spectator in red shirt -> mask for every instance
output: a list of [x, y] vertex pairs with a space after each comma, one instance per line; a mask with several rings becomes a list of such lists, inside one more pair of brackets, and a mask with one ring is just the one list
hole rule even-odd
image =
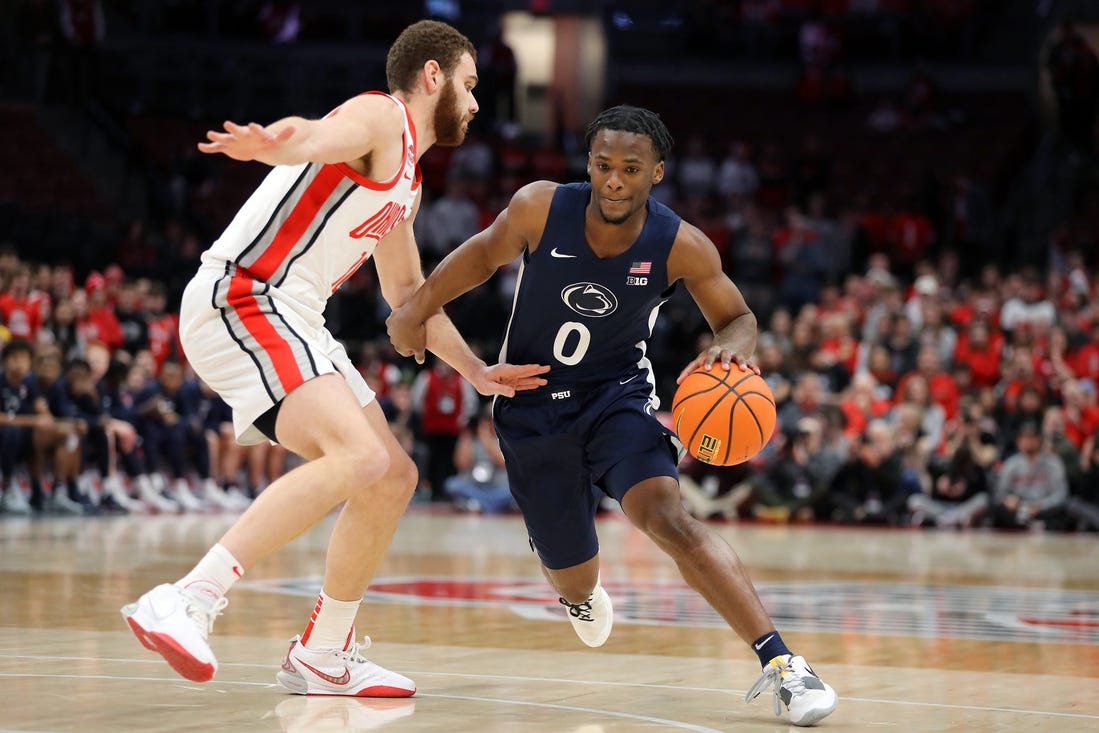
[[165, 361], [172, 359], [185, 364], [183, 351], [179, 336], [179, 325], [178, 314], [166, 312], [167, 302], [167, 291], [163, 283], [152, 281], [145, 299], [147, 311], [149, 349], [155, 361], [158, 375]]
[[868, 372], [861, 372], [854, 377], [839, 403], [839, 408], [845, 419], [844, 434], [853, 442], [865, 433], [868, 422], [872, 419], [885, 416], [892, 406], [890, 401], [880, 394], [880, 387], [874, 376]]
[[859, 343], [852, 335], [852, 326], [847, 314], [838, 311], [825, 314], [822, 320], [822, 339], [818, 348], [816, 363], [818, 370], [822, 366], [829, 370], [835, 365], [843, 368], [846, 378], [838, 380], [833, 379], [833, 384], [840, 383], [845, 386], [850, 377], [856, 370]]
[[1091, 323], [1090, 340], [1069, 354], [1067, 360], [1077, 378], [1088, 379], [1099, 384], [1099, 318]]
[[104, 279], [97, 273], [91, 273], [86, 284], [86, 290], [78, 290], [73, 293], [72, 299], [79, 335], [84, 342], [100, 341], [113, 352], [122, 346], [124, 340], [121, 326], [112, 306], [107, 301]]
[[[1033, 352], [1028, 348], [1016, 347], [1012, 349], [1010, 360], [1004, 364], [1003, 377], [1000, 387], [1000, 400], [1003, 411], [1010, 416], [1018, 411], [1022, 396], [1026, 391], [1035, 391], [1044, 402], [1049, 396], [1049, 386], [1036, 372]], [[1031, 419], [1041, 420], [1041, 415], [1030, 415]]]
[[[0, 314], [3, 323], [12, 334], [13, 339], [27, 340], [33, 343], [48, 311], [48, 298], [44, 293], [32, 293], [30, 289], [31, 270], [26, 264], [19, 264], [13, 274], [9, 290], [0, 294]], [[44, 313], [43, 306], [47, 309]]]
[[951, 374], [943, 371], [938, 351], [933, 345], [925, 345], [920, 348], [917, 358], [917, 368], [903, 375], [897, 385], [897, 395], [904, 395], [908, 382], [918, 375], [922, 376], [926, 384], [932, 401], [942, 407], [947, 419], [951, 419], [957, 414], [958, 404], [961, 396], [957, 383]]
[[935, 230], [929, 218], [921, 212], [899, 211], [890, 220], [888, 239], [892, 261], [900, 273], [905, 275], [913, 273], [916, 263], [927, 258], [936, 239]]
[[1061, 390], [1065, 428], [1065, 435], [1078, 450], [1083, 448], [1085, 441], [1099, 430], [1099, 406], [1096, 402], [1095, 387], [1089, 382], [1089, 389], [1085, 389], [1083, 384], [1077, 380], [1069, 380], [1064, 383]]
[[1000, 378], [1002, 355], [1004, 340], [1001, 334], [992, 332], [987, 321], [978, 319], [971, 322], [965, 332], [960, 335], [954, 355], [954, 363], [968, 365], [972, 386], [979, 388], [995, 386]]

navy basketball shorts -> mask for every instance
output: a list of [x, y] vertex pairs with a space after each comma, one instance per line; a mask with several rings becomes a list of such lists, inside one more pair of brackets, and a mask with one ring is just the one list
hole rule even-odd
[[678, 454], [673, 435], [653, 416], [647, 384], [623, 386], [613, 382], [585, 392], [559, 389], [550, 394], [495, 399], [494, 420], [505, 462], [511, 491], [523, 515], [532, 546], [547, 569], [565, 569], [592, 559], [599, 552], [594, 517], [602, 493], [621, 501], [630, 488], [647, 479], [659, 476], [678, 478]]

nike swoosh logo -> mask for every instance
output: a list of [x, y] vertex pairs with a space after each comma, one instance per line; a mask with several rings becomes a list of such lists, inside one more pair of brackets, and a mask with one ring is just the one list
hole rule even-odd
[[774, 634], [771, 634], [760, 642], [759, 644], [753, 644], [753, 648], [757, 651], [761, 650], [768, 641], [773, 638]]
[[556, 247], [551, 250], [551, 256], [555, 258], [575, 258], [578, 256], [576, 255], [562, 253], [559, 253]]
[[325, 673], [308, 664], [301, 660], [297, 660], [299, 664], [309, 670], [320, 678], [334, 685], [341, 686], [347, 685], [350, 681], [351, 677], [349, 668], [345, 666], [345, 670], [342, 676], [336, 677]]
[[637, 377], [638, 375], [636, 374], [624, 380], [620, 380], [620, 385], [623, 385], [631, 381]]
[[232, 568], [232, 572], [238, 577], [243, 577], [243, 572], [239, 565], [234, 565]]

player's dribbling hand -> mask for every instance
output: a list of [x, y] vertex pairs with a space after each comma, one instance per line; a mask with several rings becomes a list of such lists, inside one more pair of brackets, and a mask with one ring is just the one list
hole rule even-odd
[[716, 363], [720, 363], [725, 370], [729, 370], [733, 364], [737, 365], [741, 370], [750, 371], [758, 375], [762, 372], [752, 359], [737, 354], [729, 350], [718, 347], [712, 347], [702, 353], [688, 364], [677, 377], [677, 384], [681, 383], [686, 376], [699, 367], [709, 370]]
[[275, 134], [257, 123], [250, 123], [244, 127], [227, 120], [224, 124], [225, 132], [207, 131], [207, 137], [211, 142], [198, 142], [198, 149], [205, 153], [222, 153], [235, 160], [249, 161], [275, 148], [290, 138], [295, 132], [294, 126], [285, 126]]
[[548, 381], [540, 376], [549, 371], [550, 367], [546, 365], [514, 365], [505, 363], [485, 367], [479, 375], [475, 375], [470, 379], [471, 383], [480, 394], [485, 396], [500, 395], [511, 398], [518, 391], [529, 390], [545, 385]]

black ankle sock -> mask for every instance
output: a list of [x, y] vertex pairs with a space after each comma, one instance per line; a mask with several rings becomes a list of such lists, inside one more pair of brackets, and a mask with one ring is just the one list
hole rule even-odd
[[770, 660], [777, 656], [791, 654], [790, 650], [786, 646], [780, 635], [777, 631], [772, 631], [756, 640], [751, 645], [758, 657], [762, 666], [766, 667]]

